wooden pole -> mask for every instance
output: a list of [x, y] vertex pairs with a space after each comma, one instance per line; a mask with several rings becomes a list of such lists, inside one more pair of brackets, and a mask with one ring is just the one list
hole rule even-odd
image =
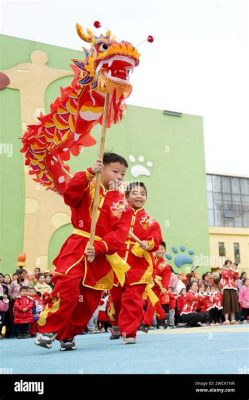
[[[93, 246], [95, 234], [97, 220], [97, 216], [99, 197], [99, 191], [101, 179], [101, 173], [98, 172], [96, 176], [96, 181], [94, 197], [93, 206], [92, 218], [91, 225], [90, 233], [89, 246]], [[105, 145], [105, 138], [106, 134], [107, 118], [108, 114], [109, 98], [110, 97], [109, 93], [106, 93], [105, 98], [104, 109], [103, 118], [102, 129], [100, 146], [99, 155], [99, 160], [103, 160], [104, 151]]]
[[129, 236], [140, 245], [142, 244], [142, 241], [131, 231], [129, 231]]
[[61, 167], [63, 172], [71, 179], [73, 176], [73, 174], [72, 176], [66, 168], [62, 166], [63, 167]]

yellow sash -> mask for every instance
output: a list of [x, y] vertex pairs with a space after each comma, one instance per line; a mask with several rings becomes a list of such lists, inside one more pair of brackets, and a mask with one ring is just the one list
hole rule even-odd
[[132, 252], [135, 256], [140, 257], [144, 257], [148, 263], [148, 267], [141, 279], [141, 281], [146, 281], [148, 282], [145, 289], [145, 293], [149, 299], [153, 306], [160, 300], [158, 298], [152, 289], [155, 283], [151, 282], [153, 270], [153, 265], [152, 261], [151, 256], [147, 250], [142, 249], [138, 243], [135, 243], [135, 244], [132, 249]]
[[[125, 274], [130, 268], [130, 266], [116, 253], [115, 253], [111, 255], [105, 255], [108, 262], [111, 266], [118, 279], [119, 283], [123, 286], [125, 282]], [[90, 238], [90, 233], [82, 230], [77, 229], [74, 229], [72, 233], [78, 235], [82, 236], [86, 238]], [[103, 239], [95, 234], [94, 240], [99, 241]]]
[[132, 249], [132, 252], [135, 256], [140, 257], [144, 257], [146, 260], [148, 264], [148, 267], [144, 274], [141, 278], [140, 281], [144, 281], [148, 283], [151, 281], [152, 277], [153, 269], [153, 265], [152, 261], [151, 256], [147, 250], [142, 249], [138, 243], [135, 243], [135, 244]]
[[152, 284], [147, 284], [145, 290], [145, 292], [153, 306], [160, 300], [158, 298], [152, 289], [153, 285], [154, 286], [153, 282]]
[[154, 279], [154, 281], [161, 289], [162, 287], [162, 283], [161, 280], [162, 282], [162, 277], [157, 275], [156, 275]]

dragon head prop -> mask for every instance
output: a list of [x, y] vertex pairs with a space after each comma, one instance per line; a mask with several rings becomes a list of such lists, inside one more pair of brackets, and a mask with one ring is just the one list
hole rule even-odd
[[83, 47], [85, 54], [85, 60], [72, 60], [79, 69], [79, 84], [84, 85], [89, 84], [91, 88], [103, 92], [107, 92], [111, 94], [116, 90], [116, 96], [126, 98], [130, 95], [132, 88], [129, 77], [130, 74], [139, 63], [140, 54], [134, 47], [132, 44], [126, 41], [117, 42], [114, 38], [109, 30], [99, 36], [95, 36], [91, 29], [87, 28], [85, 33], [80, 24], [76, 24], [76, 29], [79, 36], [83, 41], [91, 44], [92, 46], [89, 50]]
[[81, 26], [77, 23], [76, 28], [81, 39], [91, 45], [90, 49], [83, 48], [85, 52], [84, 60], [74, 59], [73, 63], [74, 78], [70, 86], [61, 89], [61, 95], [50, 105], [50, 113], [40, 116], [38, 124], [28, 125], [27, 130], [24, 134], [22, 140], [23, 145], [21, 152], [25, 153], [25, 163], [29, 168], [29, 174], [34, 175], [35, 181], [48, 188], [62, 194], [71, 177], [69, 173], [70, 169], [64, 162], [70, 160], [71, 155], [78, 156], [81, 152], [82, 148], [93, 145], [97, 142], [91, 135], [92, 128], [98, 124], [102, 126], [106, 93], [108, 93], [109, 101], [107, 119], [107, 127], [119, 122], [122, 118], [125, 110], [124, 101], [131, 93], [132, 87], [129, 81], [129, 74], [139, 63], [140, 54], [132, 44], [126, 41], [116, 42], [108, 29], [104, 35], [97, 36], [89, 29], [83, 30]]

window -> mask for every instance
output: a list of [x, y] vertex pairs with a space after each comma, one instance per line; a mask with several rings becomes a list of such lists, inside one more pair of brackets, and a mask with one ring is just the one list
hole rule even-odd
[[213, 208], [214, 204], [213, 206], [213, 192], [208, 191], [208, 208]]
[[232, 193], [236, 194], [240, 194], [240, 182], [239, 178], [231, 178], [231, 185]]
[[232, 218], [224, 218], [224, 226], [227, 227], [234, 227], [234, 219]]
[[222, 192], [225, 193], [231, 193], [230, 180], [230, 178], [225, 176], [222, 176]]
[[209, 226], [230, 227], [238, 227], [249, 228], [249, 179], [247, 178], [234, 177], [214, 175], [207, 175], [207, 195], [209, 218]]
[[221, 227], [225, 226], [224, 223], [224, 211], [222, 210], [214, 210], [215, 216], [215, 226], [217, 226]]
[[224, 242], [219, 242], [219, 256], [223, 257], [223, 256], [225, 257], [226, 255], [225, 246]]
[[215, 193], [214, 194], [214, 208], [218, 210], [222, 209], [222, 197], [221, 193], [217, 192]]
[[233, 207], [236, 211], [237, 210], [241, 211], [241, 199], [240, 195], [234, 194], [232, 196], [232, 201]]
[[212, 176], [211, 175], [207, 175], [207, 190], [212, 192], [213, 190], [212, 180]]
[[214, 219], [214, 213], [213, 209], [208, 209], [208, 218], [209, 226], [215, 226]]
[[226, 210], [231, 210], [232, 206], [232, 201], [231, 194], [223, 194], [223, 209]]
[[243, 226], [243, 222], [242, 215], [239, 215], [235, 217], [234, 220], [234, 227], [241, 227]]
[[239, 265], [240, 261], [240, 249], [239, 244], [240, 243], [236, 242], [234, 244], [234, 255], [235, 263], [238, 263]]
[[249, 227], [249, 212], [244, 212], [243, 215], [243, 226], [245, 227]]
[[249, 179], [243, 179], [245, 178], [241, 179], [240, 178], [240, 183], [241, 193], [247, 195], [245, 194], [249, 195]]
[[234, 210], [224, 210], [224, 217], [227, 218], [234, 218], [235, 214]]
[[221, 192], [221, 176], [215, 176], [214, 174], [213, 179], [213, 188], [214, 192]]

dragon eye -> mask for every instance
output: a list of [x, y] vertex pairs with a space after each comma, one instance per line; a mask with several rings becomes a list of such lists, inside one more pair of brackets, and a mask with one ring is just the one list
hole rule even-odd
[[103, 43], [102, 43], [99, 48], [99, 51], [103, 51], [107, 50], [109, 46], [107, 45], [109, 44]]

